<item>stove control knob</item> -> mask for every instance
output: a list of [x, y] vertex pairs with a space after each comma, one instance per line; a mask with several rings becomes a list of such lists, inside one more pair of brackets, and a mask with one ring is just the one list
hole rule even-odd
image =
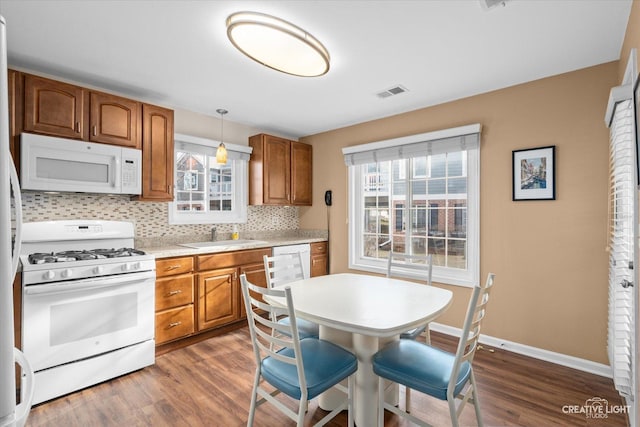
[[73, 275], [73, 271], [72, 270], [67, 268], [68, 269], [63, 270], [61, 274], [63, 278], [68, 278], [72, 276]]
[[102, 274], [104, 271], [104, 267], [100, 266], [96, 266], [98, 267], [93, 268], [93, 273], [97, 275], [98, 274]]
[[55, 278], [55, 274], [54, 271], [48, 270], [50, 271], [46, 271], [43, 275], [43, 278], [46, 280], [51, 280]]
[[124, 263], [121, 268], [123, 272], [124, 271], [129, 271], [130, 267], [127, 263]]
[[135, 270], [139, 270], [141, 267], [141, 263], [139, 262], [135, 262], [134, 264], [133, 262], [132, 269]]

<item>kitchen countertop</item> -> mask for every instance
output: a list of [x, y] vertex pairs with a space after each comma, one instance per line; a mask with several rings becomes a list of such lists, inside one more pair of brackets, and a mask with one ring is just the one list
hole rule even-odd
[[269, 248], [269, 247], [300, 244], [319, 242], [327, 242], [327, 237], [294, 236], [290, 237], [278, 237], [256, 238], [254, 243], [243, 239], [246, 243], [225, 245], [221, 246], [211, 246], [203, 248], [193, 248], [172, 244], [157, 246], [141, 247], [137, 248], [148, 254], [154, 255], [156, 259], [180, 256], [186, 256], [235, 251], [250, 249]]

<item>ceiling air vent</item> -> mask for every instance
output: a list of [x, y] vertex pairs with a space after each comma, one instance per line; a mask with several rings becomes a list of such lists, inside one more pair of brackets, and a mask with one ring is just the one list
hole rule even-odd
[[386, 98], [391, 96], [400, 94], [408, 91], [409, 90], [400, 85], [397, 85], [393, 87], [385, 90], [376, 94], [379, 98]]
[[479, 0], [480, 3], [483, 9], [488, 10], [498, 6], [505, 6], [508, 0]]

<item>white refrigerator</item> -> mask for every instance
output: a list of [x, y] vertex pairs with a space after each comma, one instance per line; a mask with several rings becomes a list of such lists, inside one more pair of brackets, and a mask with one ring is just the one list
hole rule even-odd
[[[13, 283], [18, 265], [18, 257], [20, 250], [21, 208], [20, 192], [14, 165], [11, 158], [9, 144], [9, 117], [6, 36], [6, 26], [4, 18], [0, 15], [0, 427], [11, 426], [24, 426], [30, 409], [33, 393], [33, 373], [23, 354], [15, 348], [14, 337], [13, 294]], [[21, 393], [19, 404], [16, 398], [16, 362], [21, 367], [20, 385]], [[14, 227], [12, 227], [11, 209], [12, 189], [13, 193], [15, 214]], [[15, 248], [12, 235], [15, 226]]]

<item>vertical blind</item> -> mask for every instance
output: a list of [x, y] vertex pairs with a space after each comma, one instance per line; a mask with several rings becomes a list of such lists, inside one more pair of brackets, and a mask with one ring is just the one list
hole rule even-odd
[[616, 103], [610, 127], [609, 239], [609, 284], [608, 353], [613, 372], [613, 377], [616, 388], [622, 396], [633, 398], [634, 389], [633, 378], [634, 336], [634, 318], [635, 314], [634, 301], [634, 289], [630, 284], [634, 283], [635, 222], [638, 218], [635, 214], [635, 151], [634, 106], [631, 99]]

